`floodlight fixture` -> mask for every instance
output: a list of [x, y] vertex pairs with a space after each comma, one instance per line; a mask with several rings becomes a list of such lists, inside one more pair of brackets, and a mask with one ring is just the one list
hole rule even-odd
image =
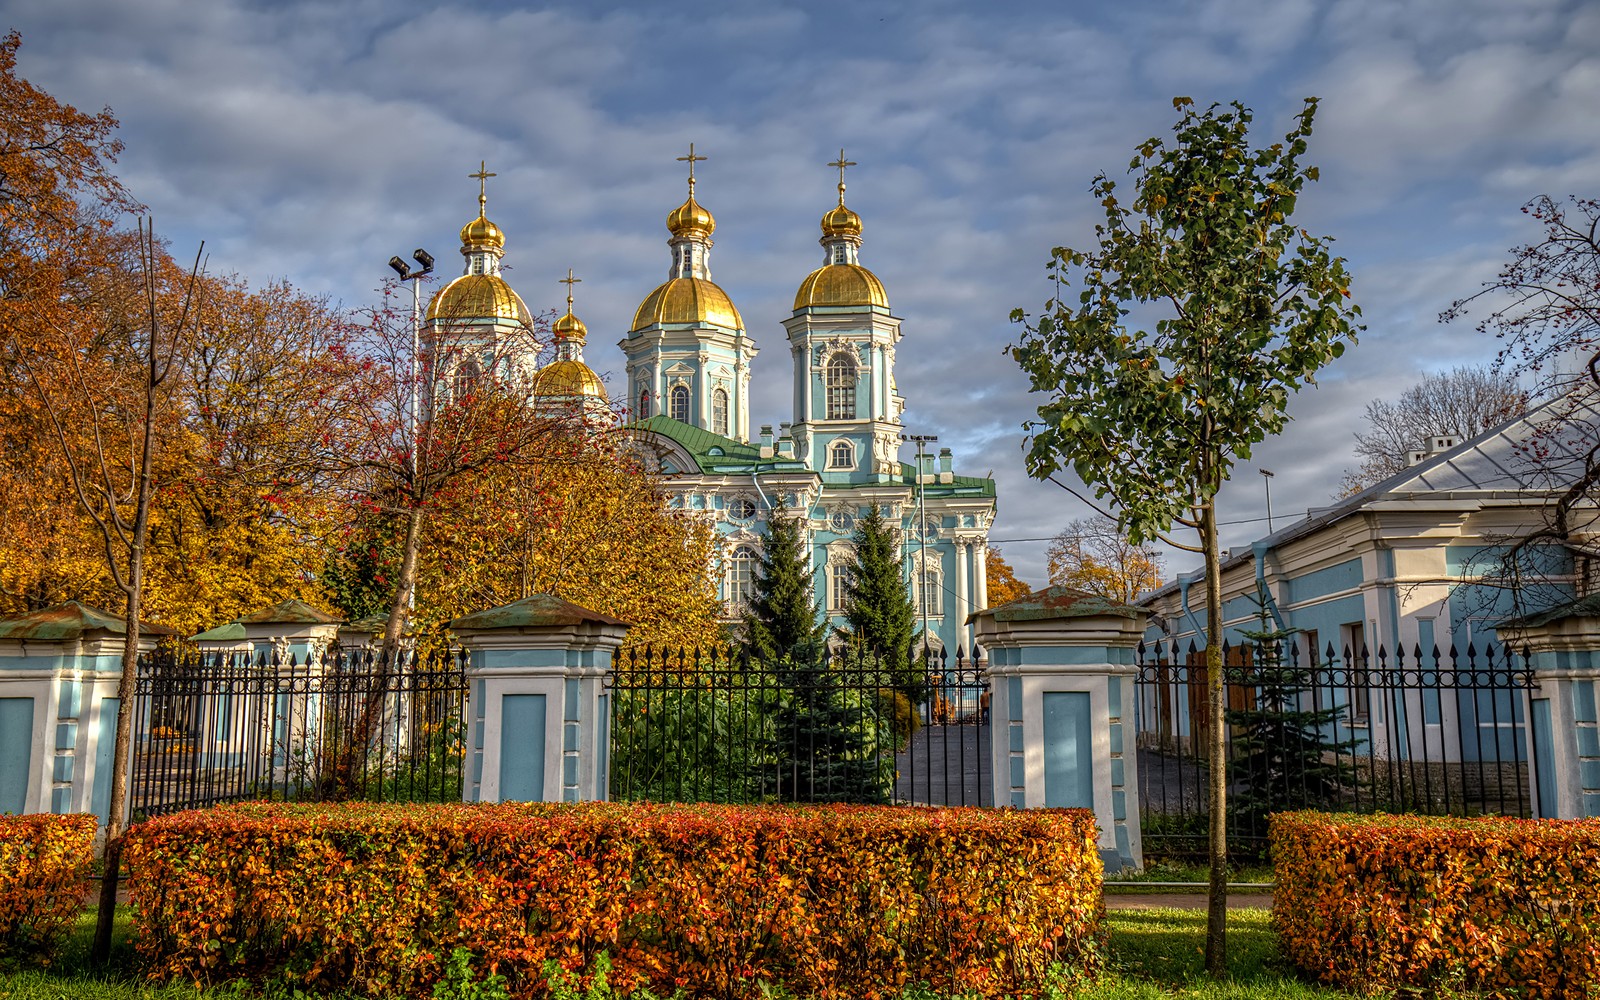
[[410, 275], [410, 267], [397, 255], [391, 257], [387, 264], [394, 270], [402, 281], [407, 280]]
[[433, 269], [435, 261], [432, 255], [422, 248], [417, 248], [413, 253], [413, 259], [422, 265], [422, 273], [430, 273]]

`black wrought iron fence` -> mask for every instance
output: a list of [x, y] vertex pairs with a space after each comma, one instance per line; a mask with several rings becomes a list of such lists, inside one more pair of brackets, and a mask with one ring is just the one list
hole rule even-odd
[[624, 650], [605, 682], [611, 710], [610, 797], [617, 800], [694, 801], [746, 803], [771, 801], [990, 805], [988, 686], [980, 658], [920, 650], [889, 657], [853, 650], [764, 661], [722, 651]]
[[135, 817], [257, 798], [393, 801], [460, 801], [462, 786], [467, 688], [463, 658], [450, 654], [422, 658], [405, 652], [390, 662], [368, 650], [332, 650], [310, 657], [160, 651], [140, 658], [133, 719], [134, 749], [130, 804]]
[[[1230, 841], [1236, 849], [1258, 853], [1266, 847], [1267, 817], [1273, 812], [1303, 808], [1444, 815], [1530, 815], [1534, 764], [1527, 750], [1528, 693], [1534, 681], [1525, 655], [1493, 647], [1389, 653], [1386, 649], [1307, 649], [1305, 637], [1296, 636], [1276, 642], [1223, 645]], [[1142, 830], [1146, 852], [1204, 856], [1207, 833], [1207, 673], [1203, 648], [1171, 644], [1140, 647], [1137, 708]]]

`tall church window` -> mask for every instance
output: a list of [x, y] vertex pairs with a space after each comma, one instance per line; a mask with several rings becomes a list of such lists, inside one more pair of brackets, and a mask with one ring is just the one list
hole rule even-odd
[[920, 572], [920, 602], [922, 607], [930, 617], [943, 616], [942, 599], [943, 592], [941, 575], [936, 569], [928, 569]]
[[671, 418], [686, 423], [690, 422], [690, 393], [688, 387], [683, 385], [677, 385], [672, 388], [670, 394]]
[[854, 579], [853, 565], [848, 561], [839, 561], [830, 565], [829, 594], [828, 611], [841, 611], [845, 609], [849, 591]]
[[853, 449], [848, 441], [839, 441], [832, 444], [829, 451], [829, 468], [838, 469], [849, 469], [854, 467]]
[[730, 560], [727, 592], [729, 608], [733, 610], [743, 610], [753, 593], [753, 583], [757, 557], [755, 550], [749, 546], [741, 545], [735, 549]]
[[854, 357], [846, 353], [837, 353], [828, 362], [826, 376], [827, 420], [852, 420], [856, 418], [856, 399], [857, 367]]
[[459, 398], [466, 397], [475, 391], [483, 375], [481, 367], [477, 361], [471, 358], [466, 358], [458, 367], [455, 374], [455, 396]]
[[651, 395], [648, 389], [642, 389], [639, 395], [638, 412], [638, 419], [648, 419], [651, 415]]
[[832, 262], [835, 264], [842, 264], [846, 263], [846, 252], [843, 246], [836, 246], [833, 251], [833, 258]]
[[728, 395], [725, 390], [719, 388], [713, 391], [711, 407], [712, 411], [712, 429], [714, 433], [726, 436], [729, 432]]

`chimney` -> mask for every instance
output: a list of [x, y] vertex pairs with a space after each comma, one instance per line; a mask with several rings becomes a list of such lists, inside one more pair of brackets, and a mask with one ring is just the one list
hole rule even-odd
[[942, 484], [949, 484], [953, 482], [952, 460], [952, 452], [950, 448], [946, 447], [940, 449], [938, 461], [938, 482]]
[[780, 423], [776, 452], [779, 457], [794, 458], [793, 443], [790, 437], [790, 422], [785, 421]]
[[772, 458], [774, 454], [773, 441], [773, 433], [771, 425], [761, 425], [760, 430], [760, 457], [764, 459]]

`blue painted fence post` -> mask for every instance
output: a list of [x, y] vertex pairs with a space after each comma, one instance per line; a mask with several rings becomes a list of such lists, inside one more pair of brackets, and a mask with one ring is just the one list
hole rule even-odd
[[1496, 627], [1501, 642], [1519, 657], [1526, 646], [1535, 684], [1530, 696], [1527, 757], [1532, 763], [1534, 816], [1542, 818], [1576, 819], [1600, 816], [1600, 697], [1600, 595], [1594, 595], [1537, 615], [1504, 623]]
[[1135, 723], [1136, 648], [1144, 631], [1148, 612], [1061, 587], [1051, 587], [1013, 602], [975, 613], [976, 641], [987, 653], [991, 686], [993, 802], [1018, 808], [1079, 807], [1092, 809], [1100, 823], [1100, 850], [1109, 870], [1142, 866]]
[[[125, 633], [122, 617], [75, 602], [68, 602], [0, 621], [0, 813], [94, 813], [104, 822], [108, 815], [118, 701], [117, 692]], [[158, 638], [172, 631], [145, 622], [139, 646], [142, 653], [153, 649]]]
[[629, 629], [626, 623], [547, 595], [536, 595], [522, 601], [458, 618], [448, 625], [469, 655], [469, 743], [463, 797], [467, 802], [605, 800], [608, 794], [610, 703], [602, 681]]

